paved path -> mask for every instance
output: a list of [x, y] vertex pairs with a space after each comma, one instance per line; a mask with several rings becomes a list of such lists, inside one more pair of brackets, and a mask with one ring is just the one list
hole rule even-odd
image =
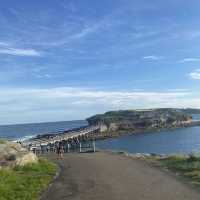
[[200, 193], [194, 190], [185, 184], [180, 182], [175, 178], [160, 170], [151, 166], [144, 161], [136, 160], [121, 155], [99, 152], [101, 153], [93, 153], [89, 154], [85, 153], [79, 154], [66, 154], [64, 159], [62, 161], [58, 161], [61, 167], [61, 174], [53, 184], [42, 200], [200, 200]]

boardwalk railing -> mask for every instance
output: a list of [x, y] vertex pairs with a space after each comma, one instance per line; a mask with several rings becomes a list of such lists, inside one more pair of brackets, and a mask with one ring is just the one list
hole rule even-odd
[[46, 135], [30, 139], [26, 141], [22, 142], [22, 145], [35, 153], [54, 152], [56, 151], [56, 146], [61, 145], [64, 147], [65, 152], [76, 151], [82, 152], [83, 150], [92, 148], [94, 152], [95, 150], [95, 142], [93, 141], [95, 137], [95, 135], [99, 133], [100, 131], [100, 127], [98, 126], [86, 126], [88, 127], [83, 127], [79, 129], [76, 129], [68, 131], [64, 131], [58, 134], [53, 135], [53, 134]]

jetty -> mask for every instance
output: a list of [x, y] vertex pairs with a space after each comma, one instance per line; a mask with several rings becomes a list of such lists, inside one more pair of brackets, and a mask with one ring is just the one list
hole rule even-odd
[[96, 125], [94, 126], [86, 126], [65, 131], [57, 133], [51, 133], [42, 135], [38, 135], [38, 136], [25, 141], [19, 142], [23, 145], [22, 146], [37, 154], [49, 152], [54, 152], [57, 145], [62, 145], [64, 148], [65, 152], [77, 151], [81, 152], [86, 149], [92, 148], [94, 152], [95, 150], [95, 138], [101, 131], [101, 127], [100, 125]]
[[104, 114], [99, 114], [91, 117], [87, 119], [89, 125], [69, 130], [59, 131], [61, 132], [53, 133], [43, 134], [25, 141], [21, 141], [22, 146], [36, 153], [53, 152], [58, 146], [63, 145], [65, 152], [77, 151], [81, 152], [85, 150], [93, 149], [95, 152], [95, 139], [102, 139], [110, 137], [117, 137], [122, 134], [144, 132], [162, 130], [178, 128], [183, 128], [200, 125], [200, 119], [193, 119], [192, 116], [186, 113], [179, 109], [154, 109], [150, 110], [131, 110], [111, 111]]

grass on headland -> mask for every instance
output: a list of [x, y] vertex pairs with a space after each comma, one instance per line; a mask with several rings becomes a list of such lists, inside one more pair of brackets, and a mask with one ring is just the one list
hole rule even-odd
[[165, 159], [160, 160], [161, 163], [166, 167], [171, 170], [179, 173], [185, 177], [189, 178], [192, 182], [196, 184], [200, 184], [200, 156], [193, 154], [192, 154], [187, 157], [188, 156], [172, 156]]
[[56, 173], [57, 169], [57, 167], [55, 164], [43, 159], [41, 159], [38, 164], [33, 164], [27, 165], [23, 167], [17, 167], [13, 169], [0, 169], [0, 200], [34, 200], [38, 199], [40, 194], [49, 184], [53, 178]]

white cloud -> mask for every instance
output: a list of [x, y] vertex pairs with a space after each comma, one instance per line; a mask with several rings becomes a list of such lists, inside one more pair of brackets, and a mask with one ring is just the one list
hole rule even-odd
[[189, 74], [190, 77], [195, 80], [200, 80], [200, 69], [198, 69], [190, 73]]
[[97, 25], [96, 25], [89, 27], [85, 28], [81, 31], [80, 32], [75, 34], [71, 36], [71, 39], [79, 39], [84, 37], [91, 33], [95, 32], [98, 28], [100, 26]]
[[144, 56], [143, 59], [146, 60], [154, 61], [163, 59], [163, 57], [159, 56], [152, 55], [148, 56]]
[[143, 108], [166, 107], [175, 107], [190, 106], [191, 102], [195, 102], [195, 105], [200, 105], [197, 100], [191, 101], [189, 92], [163, 92], [131, 91], [108, 91], [87, 89], [87, 88], [62, 87], [60, 88], [38, 89], [22, 89], [18, 88], [8, 89], [0, 89], [0, 110], [1, 114], [0, 119], [0, 123], [20, 123], [24, 122], [55, 121], [62, 120], [83, 119], [94, 114], [104, 112], [110, 110]]
[[52, 78], [52, 75], [50, 74], [35, 74], [36, 79], [37, 78], [42, 78], [40, 79], [44, 78], [48, 78], [46, 79]]
[[200, 60], [200, 58], [185, 58], [179, 61], [182, 63], [189, 62], [199, 62]]
[[191, 90], [183, 88], [182, 88], [179, 88], [175, 89], [169, 89], [166, 91], [171, 92], [189, 92]]
[[0, 40], [0, 46], [8, 46], [10, 45], [6, 42], [1, 42]]
[[0, 54], [5, 54], [19, 56], [41, 56], [41, 53], [33, 49], [26, 49], [10, 48], [4, 48], [0, 49]]

